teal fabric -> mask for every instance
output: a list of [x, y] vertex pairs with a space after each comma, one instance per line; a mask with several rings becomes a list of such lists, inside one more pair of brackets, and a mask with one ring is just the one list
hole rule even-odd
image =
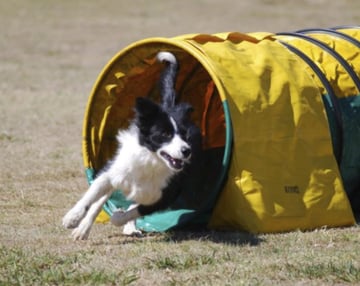
[[342, 129], [339, 128], [336, 121], [333, 109], [327, 95], [325, 95], [323, 99], [328, 117], [331, 133], [334, 151], [334, 153], [339, 163], [340, 172], [343, 180], [344, 187], [349, 198], [354, 213], [360, 213], [360, 95], [343, 98], [338, 98], [339, 106], [340, 104], [342, 123]]
[[342, 156], [340, 166], [340, 170], [344, 185], [346, 191], [353, 209], [354, 213], [360, 213], [360, 96], [356, 96], [340, 99], [338, 99], [342, 110], [343, 126], [343, 141]]

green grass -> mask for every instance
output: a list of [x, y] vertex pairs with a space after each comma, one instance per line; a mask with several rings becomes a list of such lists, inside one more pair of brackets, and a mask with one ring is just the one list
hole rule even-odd
[[43, 248], [39, 242], [37, 246], [17, 247], [0, 246], [0, 285], [146, 285], [150, 283], [158, 285], [293, 285], [300, 281], [308, 285], [341, 284], [360, 284], [360, 263], [358, 259], [360, 253], [358, 231], [358, 227], [343, 229], [325, 229], [312, 232], [295, 232], [283, 234], [260, 235], [256, 245], [250, 243], [245, 234], [241, 235], [246, 239], [240, 240], [238, 232], [212, 232], [205, 231], [195, 235], [189, 232], [178, 232], [146, 236], [142, 238], [129, 238], [109, 235], [109, 229], [103, 225], [95, 225], [95, 239], [84, 243], [65, 241], [66, 245], [56, 245]]
[[341, 283], [355, 283], [360, 282], [360, 270], [359, 266], [354, 265], [354, 261], [348, 261], [338, 262], [328, 261], [330, 262], [315, 263], [317, 262], [308, 263], [286, 264], [283, 269], [273, 269], [275, 270], [286, 271], [289, 278], [296, 279], [307, 279], [312, 280], [316, 279], [321, 280], [328, 283], [334, 282]]
[[126, 273], [121, 271], [106, 271], [103, 269], [97, 269], [89, 268], [89, 264], [93, 253], [89, 252], [84, 252], [67, 255], [57, 255], [49, 253], [45, 253], [39, 255], [16, 248], [10, 248], [0, 247], [0, 285], [116, 285], [128, 285], [138, 279], [137, 275], [130, 272]]
[[206, 265], [212, 265], [216, 263], [215, 253], [211, 254], [206, 254], [198, 256], [185, 256], [181, 255], [173, 256], [158, 257], [154, 259], [148, 259], [148, 263], [145, 265], [147, 269], [159, 269], [161, 270], [166, 269], [170, 269], [176, 271], [181, 271], [188, 270], [193, 268], [198, 269]]

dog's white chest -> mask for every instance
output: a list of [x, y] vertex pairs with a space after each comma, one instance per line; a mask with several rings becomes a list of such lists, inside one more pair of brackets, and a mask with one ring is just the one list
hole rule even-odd
[[113, 163], [108, 171], [110, 176], [113, 187], [122, 191], [126, 198], [140, 204], [148, 205], [152, 204], [160, 199], [162, 194], [162, 190], [166, 185], [172, 173], [163, 161], [154, 153], [139, 145], [137, 139], [131, 136], [126, 136], [125, 139], [123, 134], [119, 139], [122, 145]]

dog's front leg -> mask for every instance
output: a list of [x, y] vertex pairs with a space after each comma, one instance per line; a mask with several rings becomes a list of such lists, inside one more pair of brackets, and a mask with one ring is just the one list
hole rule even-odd
[[74, 229], [72, 233], [72, 237], [76, 240], [84, 240], [88, 238], [91, 228], [97, 216], [101, 210], [104, 204], [109, 198], [111, 194], [111, 192], [106, 194], [97, 201], [91, 205], [91, 206], [86, 215], [82, 220], [78, 226], [78, 227]]
[[108, 193], [111, 193], [112, 189], [111, 183], [108, 177], [107, 173], [103, 173], [103, 174], [96, 178], [88, 190], [84, 195], [75, 205], [63, 218], [62, 223], [65, 228], [76, 228], [89, 210], [92, 204]]

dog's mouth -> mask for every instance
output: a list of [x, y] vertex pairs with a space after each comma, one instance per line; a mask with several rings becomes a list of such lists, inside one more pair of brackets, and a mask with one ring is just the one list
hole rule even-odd
[[174, 158], [164, 151], [161, 151], [160, 154], [168, 163], [171, 168], [177, 171], [181, 171], [184, 167], [185, 165], [185, 161], [181, 159]]

